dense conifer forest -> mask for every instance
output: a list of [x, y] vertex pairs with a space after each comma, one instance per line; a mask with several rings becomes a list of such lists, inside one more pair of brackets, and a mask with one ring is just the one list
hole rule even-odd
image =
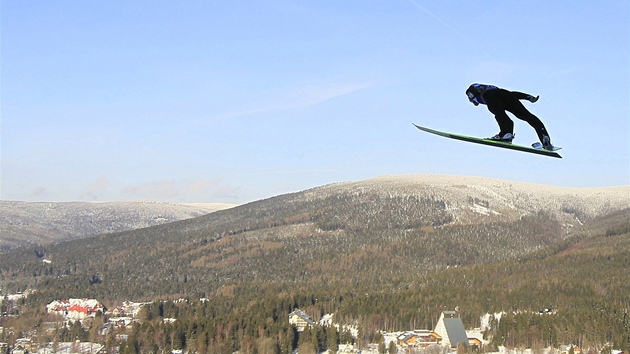
[[[351, 342], [360, 348], [379, 340], [379, 331], [433, 329], [442, 311], [459, 308], [466, 328], [481, 327], [481, 315], [492, 314], [491, 325], [484, 334], [490, 344], [476, 350], [490, 352], [498, 347], [539, 349], [573, 343], [599, 352], [611, 348], [628, 350], [630, 343], [630, 234], [630, 209], [573, 196], [555, 198], [552, 206], [535, 203], [521, 209], [512, 209], [485, 189], [480, 194], [457, 186], [466, 192], [458, 199], [446, 193], [372, 189], [362, 185], [341, 193], [327, 189], [282, 196], [193, 219], [134, 231], [100, 236], [53, 245], [26, 248], [3, 254], [0, 260], [0, 281], [6, 294], [35, 288], [35, 292], [8, 310], [21, 316], [3, 318], [0, 326], [17, 329], [0, 340], [13, 341], [21, 330], [49, 321], [43, 307], [52, 300], [67, 298], [96, 298], [111, 309], [126, 300], [155, 301], [140, 313], [141, 321], [124, 330], [110, 331], [106, 336], [98, 330], [106, 319], [99, 316], [87, 326], [70, 325], [41, 336], [41, 341], [74, 337], [119, 346], [123, 353], [144, 353], [167, 349], [185, 349], [195, 352], [230, 353], [289, 353], [299, 345], [304, 352], [314, 352]], [[340, 327], [315, 326], [299, 334], [288, 322], [288, 313], [299, 308], [317, 320], [325, 314], [334, 314], [334, 320]], [[537, 194], [515, 194], [515, 200], [537, 200]], [[128, 335], [126, 342], [113, 335], [121, 331]], [[358, 328], [358, 336], [354, 339], [347, 329]], [[551, 313], [539, 314], [542, 309], [552, 309]]]

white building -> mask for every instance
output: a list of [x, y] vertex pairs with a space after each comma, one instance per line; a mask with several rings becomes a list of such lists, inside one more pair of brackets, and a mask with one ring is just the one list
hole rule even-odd
[[289, 314], [289, 323], [295, 326], [299, 332], [303, 331], [307, 326], [311, 325], [315, 325], [315, 321], [311, 317], [300, 310], [296, 309]]
[[467, 347], [469, 343], [463, 323], [460, 317], [459, 312], [455, 311], [443, 311], [439, 320], [434, 330], [434, 332], [441, 336], [442, 340], [441, 344], [455, 349], [461, 342]]
[[99, 312], [104, 313], [104, 308], [97, 300], [91, 299], [70, 299], [58, 301], [56, 300], [46, 306], [47, 312], [60, 315], [72, 320], [81, 320], [87, 317], [94, 317], [98, 311]]

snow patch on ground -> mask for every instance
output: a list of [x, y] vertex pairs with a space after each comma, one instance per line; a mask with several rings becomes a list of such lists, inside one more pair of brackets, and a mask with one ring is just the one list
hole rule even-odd
[[488, 216], [493, 215], [499, 215], [501, 214], [491, 209], [477, 204], [473, 204], [470, 208], [472, 211], [477, 213], [480, 214]]

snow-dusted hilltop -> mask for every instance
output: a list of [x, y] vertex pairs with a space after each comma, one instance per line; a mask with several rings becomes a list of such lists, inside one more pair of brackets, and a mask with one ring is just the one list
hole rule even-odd
[[450, 175], [423, 174], [383, 176], [362, 181], [333, 184], [310, 190], [311, 195], [334, 194], [342, 190], [357, 193], [372, 193], [381, 194], [386, 197], [415, 196], [446, 201], [446, 207], [458, 222], [480, 222], [497, 218], [504, 219], [517, 219], [525, 215], [542, 211], [551, 212], [569, 225], [582, 223], [586, 219], [608, 213], [615, 210], [630, 208], [630, 186], [582, 188], [570, 188], [494, 179], [490, 178]]
[[0, 251], [29, 244], [40, 244], [87, 237], [99, 234], [131, 230], [192, 218], [235, 206], [231, 204], [211, 203], [180, 204], [157, 202], [108, 202], [98, 203], [76, 202], [61, 203], [43, 202], [39, 203], [11, 201], [0, 201]]

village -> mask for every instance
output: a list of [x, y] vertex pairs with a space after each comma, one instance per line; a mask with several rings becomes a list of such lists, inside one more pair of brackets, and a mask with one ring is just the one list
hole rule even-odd
[[[463, 346], [467, 348], [479, 348], [482, 343], [480, 330], [473, 331], [474, 336], [467, 334], [458, 311], [443, 311], [437, 324], [434, 330], [417, 329], [408, 331], [398, 332], [382, 332], [383, 341], [380, 343], [381, 351], [378, 343], [372, 344], [362, 350], [356, 349], [350, 345], [344, 345], [340, 346], [339, 353], [378, 353], [382, 351], [382, 347], [386, 348], [395, 347], [397, 351], [406, 353], [417, 352], [425, 353], [430, 351], [427, 349], [437, 349], [438, 353], [457, 351], [458, 346]], [[312, 318], [297, 308], [289, 316], [289, 323], [295, 326], [299, 332], [303, 331], [308, 326], [317, 324]], [[332, 321], [332, 315], [324, 315], [318, 324], [322, 325], [340, 326]], [[357, 328], [348, 328], [355, 337], [358, 332]]]
[[[479, 352], [485, 343], [483, 339], [483, 329], [479, 328], [466, 331], [457, 307], [455, 310], [442, 312], [434, 329], [415, 329], [397, 332], [381, 332], [381, 340], [377, 343], [372, 343], [363, 348], [358, 348], [349, 343], [340, 343], [337, 353], [342, 354], [362, 353], [367, 354], [390, 353], [414, 353], [437, 354], [473, 352]], [[106, 319], [99, 334], [104, 336], [114, 328], [126, 328], [135, 322], [140, 322], [138, 316], [143, 306], [149, 303], [125, 301], [118, 307], [107, 309], [96, 299], [72, 299], [56, 300], [46, 305], [46, 313], [56, 315], [63, 319], [60, 323], [48, 323], [50, 332], [57, 326], [68, 326], [74, 323], [84, 324], [98, 316]], [[27, 335], [12, 343], [0, 342], [0, 354], [14, 354], [37, 353], [43, 354], [70, 353], [92, 354], [110, 352], [103, 344], [77, 341], [73, 342], [39, 343]], [[287, 321], [296, 328], [298, 332], [302, 332], [309, 326], [335, 327], [339, 330], [349, 331], [355, 339], [358, 334], [358, 327], [335, 324], [333, 314], [324, 315], [317, 321], [300, 309], [296, 309], [288, 315]], [[581, 354], [581, 348], [572, 344], [566, 344], [555, 350], [549, 349], [548, 353], [561, 354]], [[1, 298], [5, 303], [3, 309], [9, 308], [10, 303], [23, 299], [28, 296], [27, 292], [22, 294], [7, 295]], [[13, 329], [0, 327], [0, 339]], [[163, 322], [176, 322], [175, 318], [163, 318]], [[183, 354], [182, 349], [175, 349], [172, 354]], [[125, 341], [125, 335], [118, 334], [117, 339]], [[611, 354], [624, 354], [619, 351], [612, 351]], [[320, 354], [335, 354], [328, 351]], [[8, 312], [3, 312], [3, 316], [8, 316]]]

